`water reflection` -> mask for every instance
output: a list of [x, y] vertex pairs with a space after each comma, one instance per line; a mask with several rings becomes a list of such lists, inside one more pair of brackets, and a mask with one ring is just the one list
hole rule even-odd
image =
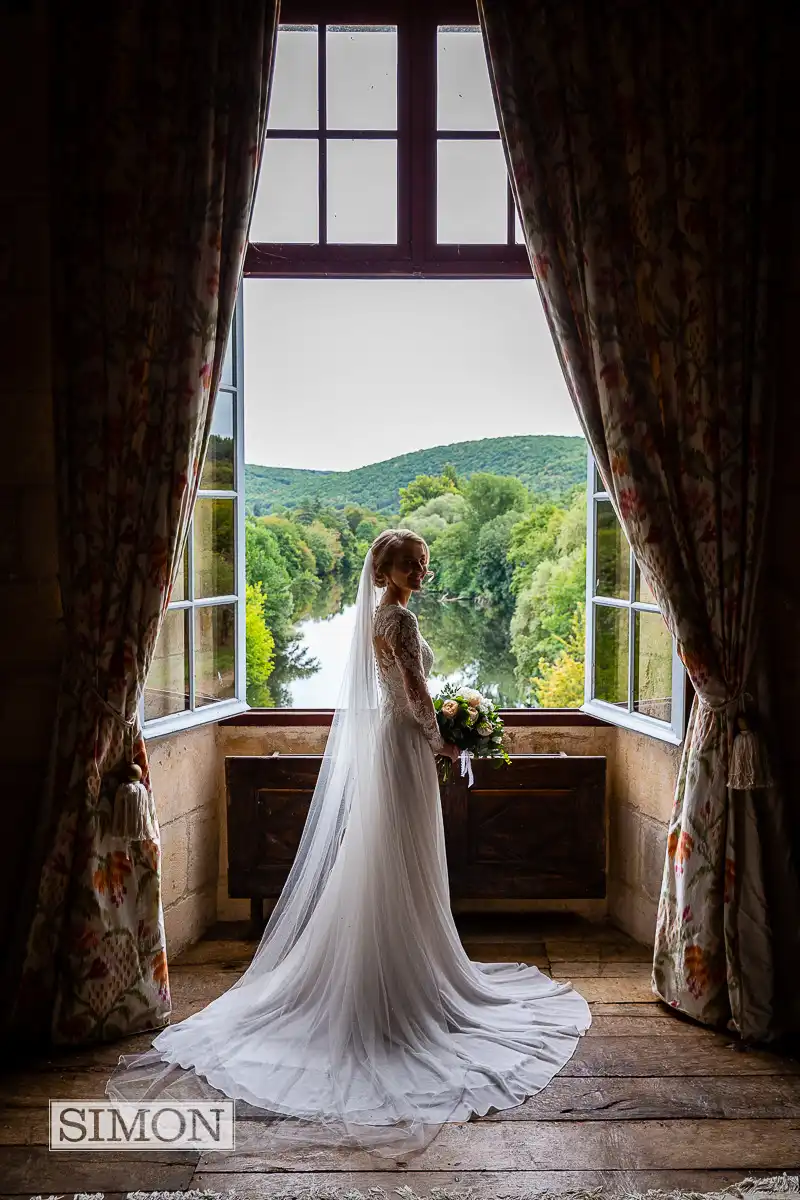
[[[442, 603], [432, 596], [413, 596], [409, 606], [417, 613], [422, 633], [434, 651], [435, 659], [429, 682], [430, 690], [435, 694], [443, 683], [449, 682], [476, 687], [505, 708], [519, 707], [525, 703], [514, 677], [515, 658], [510, 648], [509, 616], [470, 603], [457, 601]], [[354, 626], [357, 581], [355, 577], [342, 582], [336, 581], [320, 591], [309, 606], [309, 612], [296, 624], [297, 638], [276, 661], [276, 667], [269, 681], [269, 690], [276, 706], [304, 708], [333, 708], [336, 704]]]

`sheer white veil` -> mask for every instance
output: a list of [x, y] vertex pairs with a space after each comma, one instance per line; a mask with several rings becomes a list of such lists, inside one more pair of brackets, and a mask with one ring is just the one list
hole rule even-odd
[[251, 981], [254, 975], [275, 969], [305, 928], [318, 903], [335, 860], [348, 820], [354, 795], [369, 796], [376, 763], [376, 741], [380, 712], [380, 690], [373, 645], [373, 621], [375, 609], [386, 588], [375, 586], [373, 575], [373, 555], [370, 547], [364, 561], [358, 587], [351, 645], [327, 742], [299, 846], [280, 897], [270, 915], [259, 946], [249, 968], [234, 987]]

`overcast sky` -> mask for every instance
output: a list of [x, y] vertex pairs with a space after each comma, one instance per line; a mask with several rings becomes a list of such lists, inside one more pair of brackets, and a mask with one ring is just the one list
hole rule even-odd
[[[507, 435], [580, 433], [533, 279], [489, 281], [377, 280], [246, 280], [244, 289], [246, 460], [263, 465], [345, 470], [442, 443]], [[396, 237], [396, 143], [388, 140], [328, 142], [328, 219], [330, 240], [387, 242]], [[396, 35], [387, 31], [328, 30], [327, 110], [328, 128], [395, 129]], [[505, 170], [499, 141], [440, 143], [438, 220], [440, 241], [491, 241], [493, 228], [505, 231]], [[267, 139], [251, 231], [252, 240], [315, 241], [317, 228], [316, 141]], [[437, 38], [439, 129], [485, 130], [497, 127], [479, 32], [448, 30]], [[271, 129], [311, 129], [317, 127], [315, 31], [294, 29], [280, 32], [269, 119]]]
[[524, 434], [581, 434], [533, 281], [329, 280], [248, 280], [245, 284], [245, 365], [246, 461], [263, 465], [345, 470], [419, 449], [456, 441]]

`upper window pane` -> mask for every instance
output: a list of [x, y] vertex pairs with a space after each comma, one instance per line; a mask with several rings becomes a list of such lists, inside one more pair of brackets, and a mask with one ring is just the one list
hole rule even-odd
[[327, 28], [326, 87], [326, 127], [332, 130], [393, 130], [397, 128], [397, 29], [393, 26], [336, 26]]
[[234, 559], [235, 541], [234, 522], [235, 512], [233, 499], [201, 498], [196, 501], [194, 517], [194, 549], [195, 599], [232, 595], [236, 592]]
[[251, 242], [317, 243], [319, 235], [318, 140], [273, 139], [267, 138], [264, 143], [262, 160], [249, 237]]
[[657, 601], [653, 593], [645, 579], [637, 563], [636, 568], [635, 601], [642, 603], [657, 605]]
[[318, 35], [316, 26], [300, 27], [285, 26], [278, 29], [275, 64], [269, 106], [268, 129], [304, 130], [318, 128], [318, 68], [317, 63]]
[[498, 126], [482, 36], [479, 27], [442, 26], [437, 33], [437, 126], [439, 130], [459, 130], [474, 131], [497, 130]]
[[327, 236], [330, 243], [393, 244], [397, 242], [397, 143], [393, 140], [337, 140], [329, 140], [327, 147], [328, 170], [327, 207]]
[[507, 240], [507, 173], [504, 155], [500, 139], [442, 141], [438, 143], [437, 197], [437, 240], [439, 244], [505, 244]]
[[600, 500], [595, 502], [597, 513], [596, 564], [595, 595], [602, 597], [629, 600], [630, 596], [630, 549], [610, 501]]
[[170, 603], [182, 602], [189, 599], [188, 562], [187, 549], [185, 544], [184, 546], [170, 597]]
[[234, 397], [230, 392], [220, 390], [216, 398], [208, 448], [200, 482], [200, 490], [232, 491], [235, 487], [234, 468]]

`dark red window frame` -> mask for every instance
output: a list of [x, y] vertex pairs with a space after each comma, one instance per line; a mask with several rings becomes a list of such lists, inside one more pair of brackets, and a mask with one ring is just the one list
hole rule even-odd
[[[346, 278], [530, 278], [532, 274], [526, 246], [515, 244], [515, 207], [510, 185], [507, 189], [507, 244], [465, 245], [437, 244], [437, 140], [500, 140], [498, 131], [436, 131], [436, 30], [441, 24], [478, 24], [477, 6], [469, 0], [376, 0], [372, 3], [342, 0], [283, 0], [280, 23], [318, 25], [322, 49], [325, 25], [378, 24], [398, 26], [398, 105], [397, 130], [325, 130], [326, 81], [324, 52], [318, 56], [319, 130], [268, 130], [267, 138], [318, 140], [320, 150], [318, 171], [320, 244], [249, 243], [243, 273], [248, 278], [315, 277]], [[397, 243], [393, 245], [361, 245], [328, 243], [325, 237], [326, 203], [325, 139], [396, 139], [398, 147]]]

